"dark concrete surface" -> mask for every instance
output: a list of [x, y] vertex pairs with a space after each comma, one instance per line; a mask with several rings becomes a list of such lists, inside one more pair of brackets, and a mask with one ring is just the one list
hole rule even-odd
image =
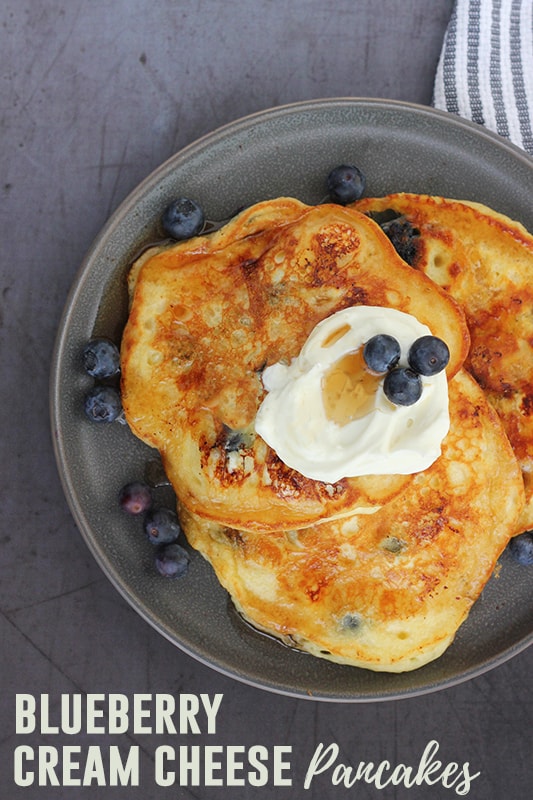
[[[231, 680], [191, 659], [151, 629], [106, 580], [76, 529], [61, 490], [50, 439], [48, 415], [48, 379], [53, 342], [67, 293], [83, 256], [106, 219], [133, 187], [169, 156], [198, 137], [231, 120], [273, 105], [320, 97], [375, 96], [430, 104], [434, 72], [453, 0], [240, 0], [157, 0], [4, 0], [0, 5], [1, 216], [2, 232], [0, 331], [2, 382], [0, 581], [0, 798], [154, 800], [158, 798], [365, 798], [441, 798], [457, 796], [459, 784], [384, 788], [359, 780], [352, 788], [332, 784], [331, 769], [303, 790], [303, 776], [318, 744], [338, 743], [339, 761], [356, 766], [360, 761], [417, 764], [430, 741], [438, 742], [442, 764], [469, 762], [477, 776], [468, 795], [479, 800], [528, 799], [533, 778], [531, 739], [533, 650], [528, 650], [491, 672], [450, 689], [407, 700], [351, 705], [320, 703], [274, 695]], [[224, 694], [214, 735], [202, 724], [200, 733], [178, 736], [129, 730], [121, 734], [15, 733], [16, 694], [46, 695], [56, 722], [61, 695], [119, 692], [131, 701], [141, 694]], [[292, 746], [292, 786], [275, 786], [271, 775], [266, 786], [156, 786], [153, 753], [161, 745], [183, 745]], [[140, 786], [66, 786], [14, 786], [13, 754], [21, 744], [31, 748], [37, 766], [39, 747], [80, 746], [82, 765], [89, 746], [118, 746], [122, 752], [139, 745]]]

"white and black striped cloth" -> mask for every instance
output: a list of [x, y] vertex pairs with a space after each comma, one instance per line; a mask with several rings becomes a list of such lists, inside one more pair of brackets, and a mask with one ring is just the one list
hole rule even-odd
[[533, 0], [457, 0], [446, 33], [435, 79], [433, 102], [434, 106], [478, 123], [507, 138], [533, 156]]

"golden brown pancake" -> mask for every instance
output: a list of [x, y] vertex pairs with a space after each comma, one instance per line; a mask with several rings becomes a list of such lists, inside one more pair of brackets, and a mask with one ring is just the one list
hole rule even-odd
[[463, 370], [450, 383], [451, 428], [443, 446], [443, 455], [427, 470], [418, 474], [403, 494], [372, 515], [356, 515], [298, 530], [265, 534], [247, 533], [205, 520], [181, 508], [181, 522], [191, 545], [199, 550], [212, 565], [221, 584], [228, 590], [237, 609], [252, 625], [314, 655], [334, 661], [375, 670], [397, 672], [415, 669], [438, 657], [447, 648], [489, 578], [516, 525], [525, 497], [520, 470], [500, 421], [477, 383]]
[[380, 198], [365, 198], [356, 204], [357, 209], [366, 213], [380, 213], [390, 209], [407, 220], [415, 230], [412, 252], [412, 265], [450, 293], [464, 309], [471, 337], [471, 347], [465, 365], [483, 389], [500, 416], [522, 469], [526, 490], [526, 507], [517, 527], [517, 532], [533, 528], [533, 236], [520, 224], [480, 204], [420, 195], [399, 193]]
[[134, 434], [160, 451], [166, 471], [182, 503], [192, 511], [208, 519], [242, 529], [279, 530], [301, 527], [359, 510], [369, 512], [392, 500], [411, 481], [411, 476], [369, 476], [341, 480], [333, 485], [307, 478], [286, 466], [254, 431], [255, 415], [264, 395], [261, 374], [265, 366], [297, 356], [306, 338], [318, 322], [342, 308], [359, 304], [393, 307], [413, 315], [447, 343], [451, 354], [447, 372], [451, 376], [460, 368], [469, 347], [468, 333], [461, 307], [432, 281], [403, 262], [377, 224], [358, 212], [335, 205], [307, 206], [292, 198], [279, 198], [249, 208], [217, 232], [147, 254], [133, 269], [130, 284], [132, 291], [131, 310], [122, 341], [122, 399], [127, 420]]

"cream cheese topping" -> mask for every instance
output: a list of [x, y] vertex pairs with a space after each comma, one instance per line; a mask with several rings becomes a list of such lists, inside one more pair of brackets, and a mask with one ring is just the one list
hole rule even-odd
[[296, 358], [288, 365], [279, 362], [266, 368], [263, 373], [263, 384], [267, 392], [256, 416], [255, 429], [285, 464], [311, 479], [332, 483], [347, 477], [383, 474], [411, 474], [428, 468], [440, 455], [442, 442], [449, 428], [447, 376], [444, 371], [432, 377], [421, 376], [423, 389], [420, 399], [411, 406], [393, 405], [383, 392], [383, 376], [375, 376], [364, 368], [361, 355], [364, 343], [377, 334], [389, 334], [396, 338], [401, 348], [400, 365], [406, 365], [409, 348], [417, 338], [431, 333], [428, 327], [409, 314], [390, 308], [371, 306], [355, 306], [337, 312], [316, 325]]

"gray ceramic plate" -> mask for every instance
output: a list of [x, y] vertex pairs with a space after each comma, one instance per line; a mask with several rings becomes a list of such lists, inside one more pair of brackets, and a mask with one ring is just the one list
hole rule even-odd
[[126, 312], [125, 276], [129, 263], [144, 245], [158, 238], [158, 222], [163, 208], [173, 196], [186, 194], [202, 204], [209, 218], [222, 219], [244, 204], [287, 194], [312, 204], [324, 198], [324, 180], [330, 169], [343, 162], [356, 162], [367, 175], [369, 196], [403, 190], [481, 201], [533, 228], [533, 162], [521, 151], [475, 125], [425, 107], [387, 101], [347, 98], [302, 103], [273, 109], [239, 120], [190, 145], [161, 166], [128, 197], [101, 232], [84, 262], [68, 300], [57, 341], [51, 384], [52, 423], [59, 470], [73, 515], [91, 551], [110, 580], [137, 611], [165, 637], [202, 662], [234, 678], [272, 691], [300, 697], [349, 702], [392, 699], [425, 693], [461, 682], [500, 664], [532, 643], [533, 601], [531, 571], [517, 565], [504, 553], [499, 578], [491, 580], [449, 650], [438, 660], [416, 672], [391, 675], [335, 665], [289, 649], [246, 628], [236, 617], [206, 562], [194, 555], [188, 577], [176, 582], [156, 576], [152, 563], [153, 553], [138, 525], [117, 509], [117, 492], [125, 482], [144, 475], [144, 464], [154, 454], [134, 438], [125, 425], [96, 426], [85, 420], [81, 398], [90, 383], [80, 367], [80, 352], [85, 342], [96, 333], [119, 339]]

